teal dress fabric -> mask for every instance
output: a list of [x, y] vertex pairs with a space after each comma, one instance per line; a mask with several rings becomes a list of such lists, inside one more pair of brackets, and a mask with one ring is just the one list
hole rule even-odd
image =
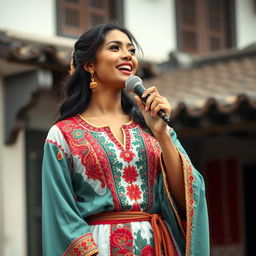
[[153, 232], [150, 222], [144, 221], [121, 224], [117, 223], [98, 225], [88, 225], [86, 219], [95, 214], [104, 212], [121, 211], [142, 211], [161, 214], [165, 220], [174, 243], [177, 255], [209, 256], [209, 238], [208, 221], [204, 182], [202, 177], [191, 163], [189, 158], [177, 138], [174, 130], [170, 129], [171, 138], [179, 153], [183, 166], [186, 200], [186, 213], [182, 218], [169, 189], [163, 164], [161, 158], [161, 150], [157, 141], [139, 125], [133, 121], [122, 126], [126, 145], [121, 144], [108, 126], [102, 127], [95, 127], [79, 116], [75, 116], [59, 122], [50, 129], [45, 143], [44, 152], [42, 180], [43, 227], [43, 248], [44, 256], [82, 256], [96, 255], [103, 256], [114, 255], [139, 256], [154, 255], [154, 247]]

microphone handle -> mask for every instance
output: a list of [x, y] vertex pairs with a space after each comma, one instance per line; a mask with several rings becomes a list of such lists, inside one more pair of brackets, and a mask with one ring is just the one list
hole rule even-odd
[[[149, 93], [146, 97], [142, 98], [142, 94], [144, 93], [145, 89], [142, 85], [137, 85], [136, 87], [135, 85], [134, 91], [141, 99], [144, 104], [145, 104], [148, 98], [150, 97], [151, 93]], [[159, 110], [157, 114], [160, 117], [169, 125], [170, 125], [170, 120], [166, 114], [163, 110]]]

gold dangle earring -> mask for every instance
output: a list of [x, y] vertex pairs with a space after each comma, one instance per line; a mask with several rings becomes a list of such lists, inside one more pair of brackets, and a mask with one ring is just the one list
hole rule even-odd
[[92, 89], [93, 93], [97, 87], [98, 84], [97, 83], [94, 79], [94, 73], [92, 70], [91, 75], [91, 81], [89, 85], [90, 89]]

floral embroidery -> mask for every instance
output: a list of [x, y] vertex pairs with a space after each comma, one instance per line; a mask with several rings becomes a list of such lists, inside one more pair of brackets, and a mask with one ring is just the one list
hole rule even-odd
[[[129, 125], [124, 125], [122, 128], [125, 134], [126, 142], [125, 148], [120, 145], [113, 135], [109, 127], [96, 127], [92, 126], [79, 116], [75, 116], [66, 120], [60, 121], [57, 125], [67, 142], [70, 149], [72, 158], [74, 158], [77, 165], [77, 158], [85, 168], [80, 168], [79, 172], [83, 175], [85, 182], [89, 183], [97, 194], [101, 194], [105, 193], [103, 189], [107, 186], [113, 196], [114, 210], [146, 210], [151, 208], [153, 201], [152, 191], [158, 168], [160, 150], [156, 146], [155, 138], [148, 134], [146, 134], [140, 126], [134, 122]], [[85, 172], [81, 173], [82, 169]]]
[[120, 155], [121, 158], [125, 160], [124, 161], [129, 163], [130, 162], [132, 161], [135, 155], [133, 152], [129, 151], [122, 151]]
[[111, 251], [111, 256], [120, 255], [134, 255], [132, 254], [133, 246], [133, 238], [131, 230], [131, 227], [129, 223], [125, 224], [121, 224], [121, 226], [120, 228], [119, 226], [120, 224], [112, 224], [111, 227], [110, 243]]
[[129, 200], [137, 200], [141, 198], [142, 191], [141, 193], [139, 186], [137, 184], [133, 185], [135, 184], [132, 184], [126, 187], [127, 191], [126, 195], [131, 199]]
[[183, 166], [185, 183], [186, 195], [186, 205], [188, 216], [187, 214], [186, 223], [186, 254], [188, 255], [190, 254], [191, 240], [192, 229], [194, 213], [194, 196], [193, 183], [195, 179], [194, 175], [193, 174], [193, 170], [191, 165], [188, 159], [180, 152], [179, 152], [182, 162]]
[[62, 151], [60, 149], [57, 154], [57, 158], [59, 161], [62, 160], [63, 156]]
[[82, 157], [81, 161], [84, 166], [86, 166], [85, 171], [86, 174], [89, 179], [97, 180], [101, 182], [101, 187], [104, 188], [106, 184], [104, 174], [103, 176], [102, 170], [100, 166], [96, 161], [97, 160], [94, 156], [90, 154], [86, 154], [85, 150], [84, 150], [80, 153], [84, 154]]
[[[192, 166], [189, 160], [178, 150], [178, 152], [182, 162], [183, 171], [184, 175], [185, 186], [186, 200], [186, 220], [185, 222], [181, 221], [181, 220], [174, 205], [173, 200], [168, 189], [165, 172], [163, 171], [164, 182], [167, 194], [168, 197], [181, 228], [183, 232], [185, 231], [184, 235], [186, 236], [186, 255], [190, 255], [191, 243], [192, 230], [193, 222], [193, 218], [195, 213], [194, 210], [194, 194], [193, 183], [195, 180], [195, 176], [194, 178]], [[184, 224], [186, 225], [184, 229]]]
[[77, 139], [83, 139], [84, 137], [84, 131], [80, 129], [74, 129], [72, 133], [71, 134]]
[[141, 209], [140, 205], [136, 202], [136, 203], [133, 204], [131, 210], [134, 211], [140, 211]]
[[136, 181], [138, 176], [138, 174], [135, 167], [133, 166], [128, 166], [124, 168], [124, 171], [122, 176], [127, 183], [131, 184], [131, 183]]
[[[116, 209], [120, 209], [120, 204], [117, 195], [115, 198], [115, 188], [112, 175], [111, 170], [106, 154], [97, 141], [91, 134], [87, 129], [81, 129], [82, 125], [78, 122], [77, 117], [72, 117], [67, 120], [62, 121], [58, 122], [57, 126], [63, 134], [68, 144], [71, 151], [72, 156], [77, 158], [81, 160], [81, 163], [84, 167], [85, 179], [91, 180], [95, 181], [95, 186], [92, 182], [93, 188], [103, 188], [107, 185], [111, 192], [112, 192], [115, 206]], [[96, 185], [96, 181], [100, 182], [100, 186]], [[99, 193], [99, 191], [95, 189], [95, 192]]]
[[46, 139], [45, 143], [49, 143], [54, 145], [58, 147], [59, 149], [60, 150], [61, 150], [64, 155], [69, 159], [70, 157], [65, 151], [62, 145], [61, 145], [56, 141], [54, 141], [50, 139]]
[[85, 235], [84, 235], [72, 242], [62, 256], [74, 256], [85, 255], [90, 253], [90, 256], [93, 252], [95, 253], [99, 252], [91, 234], [87, 234]]
[[143, 131], [141, 127], [133, 130], [133, 135], [135, 139], [134, 145], [138, 155], [138, 159], [135, 163], [140, 176], [142, 180], [142, 183], [140, 187], [142, 192], [143, 192], [142, 197], [143, 195], [143, 201], [140, 205], [142, 210], [150, 209], [153, 203], [153, 197], [152, 193], [154, 182], [156, 178], [157, 172], [160, 171], [159, 160], [160, 156], [160, 152], [159, 148], [156, 143], [156, 139], [151, 136], [152, 135], [147, 134]]
[[120, 228], [116, 230], [111, 234], [110, 240], [111, 246], [115, 247], [113, 248], [118, 248], [120, 253], [123, 253], [127, 251], [126, 246], [131, 246], [132, 244], [132, 240], [133, 238], [131, 232], [126, 229], [122, 228]]
[[141, 256], [155, 256], [155, 251], [153, 247], [149, 245], [148, 245], [144, 247], [141, 252]]
[[[113, 176], [115, 187], [115, 192], [117, 196], [121, 203], [121, 208], [124, 210], [131, 210], [133, 202], [130, 201], [134, 200], [127, 196], [129, 194], [129, 191], [127, 195], [127, 188], [131, 182], [136, 183], [137, 187], [140, 191], [139, 192], [139, 196], [137, 196], [136, 200], [141, 199], [141, 192], [137, 178], [139, 176], [137, 170], [138, 169], [137, 165], [130, 166], [130, 165], [118, 156], [118, 146], [114, 144], [112, 140], [110, 141], [104, 134], [100, 133], [92, 132], [92, 134], [97, 140], [104, 149], [107, 154], [111, 167], [111, 171]], [[137, 177], [130, 177], [129, 179], [128, 171], [130, 167], [134, 167], [136, 172], [135, 175]], [[144, 205], [143, 209], [147, 208], [147, 204], [142, 201], [138, 202], [143, 205]], [[132, 140], [133, 143], [130, 146], [131, 150], [133, 150], [134, 141]], [[143, 146], [140, 141], [135, 145]], [[110, 130], [106, 130], [106, 132], [111, 132]], [[145, 194], [145, 197], [148, 197], [148, 194]], [[112, 137], [109, 134], [108, 137]], [[134, 139], [138, 142], [136, 138]], [[146, 157], [144, 160], [145, 161]]]
[[103, 175], [102, 174], [101, 167], [100, 169], [99, 165], [96, 164], [90, 167], [91, 168], [86, 168], [85, 173], [87, 174], [88, 178], [90, 178], [94, 180], [99, 180], [101, 183], [101, 187], [104, 188], [105, 186], [105, 180]]
[[[113, 197], [114, 210], [133, 210], [133, 211], [150, 209], [153, 203], [152, 189], [159, 170], [160, 149], [154, 137], [144, 132], [142, 128], [138, 125], [123, 128], [125, 133], [126, 140], [126, 148], [121, 147], [116, 141], [111, 134], [111, 130], [107, 128], [92, 128], [85, 123], [81, 123], [78, 117], [72, 117], [57, 124], [69, 146], [71, 154], [67, 155], [73, 163], [81, 166], [74, 170], [83, 175], [84, 181], [89, 183], [96, 193], [103, 195], [107, 190], [99, 190], [107, 186]], [[132, 256], [133, 252], [130, 248], [134, 247], [134, 255], [153, 255], [153, 242], [149, 241], [141, 236], [136, 237], [134, 244], [129, 241], [129, 232], [125, 231], [114, 232], [117, 229], [112, 229], [113, 241], [117, 246], [112, 249], [121, 255]], [[191, 165], [185, 157], [182, 157], [186, 184], [187, 208], [187, 241], [186, 246], [187, 255], [190, 251], [192, 229], [194, 210], [194, 193], [193, 186], [194, 178]], [[72, 243], [64, 256], [74, 256], [91, 254], [97, 252], [97, 248], [92, 238], [85, 236], [84, 241], [80, 238]], [[59, 160], [63, 159], [65, 152], [60, 150], [55, 157]], [[47, 141], [62, 149], [55, 141]]]
[[135, 255], [146, 256], [155, 256], [155, 250], [153, 246], [154, 242], [153, 241], [153, 233], [151, 229], [151, 237], [149, 240], [151, 241], [147, 241], [147, 239], [142, 237], [141, 230], [137, 231], [139, 232], [134, 232], [134, 236], [137, 238], [134, 241], [134, 253]]
[[106, 153], [104, 154], [106, 155], [108, 160], [107, 161], [109, 164], [108, 169], [104, 169], [104, 174], [110, 176], [106, 180], [110, 186], [111, 183], [111, 190], [115, 203], [115, 209], [118, 210], [122, 210], [120, 209], [126, 205], [127, 205], [125, 195], [124, 197], [125, 189], [121, 184], [121, 171], [123, 167], [123, 163], [119, 161], [118, 162], [118, 158], [116, 154], [116, 149], [114, 148], [114, 144], [107, 140], [105, 134], [93, 132], [91, 132], [92, 135], [97, 141]]

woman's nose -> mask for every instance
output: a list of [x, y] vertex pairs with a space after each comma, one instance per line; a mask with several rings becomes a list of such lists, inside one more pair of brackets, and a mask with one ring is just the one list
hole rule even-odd
[[132, 56], [130, 52], [131, 51], [125, 50], [123, 50], [122, 53], [122, 59], [129, 60], [133, 59], [132, 58]]

